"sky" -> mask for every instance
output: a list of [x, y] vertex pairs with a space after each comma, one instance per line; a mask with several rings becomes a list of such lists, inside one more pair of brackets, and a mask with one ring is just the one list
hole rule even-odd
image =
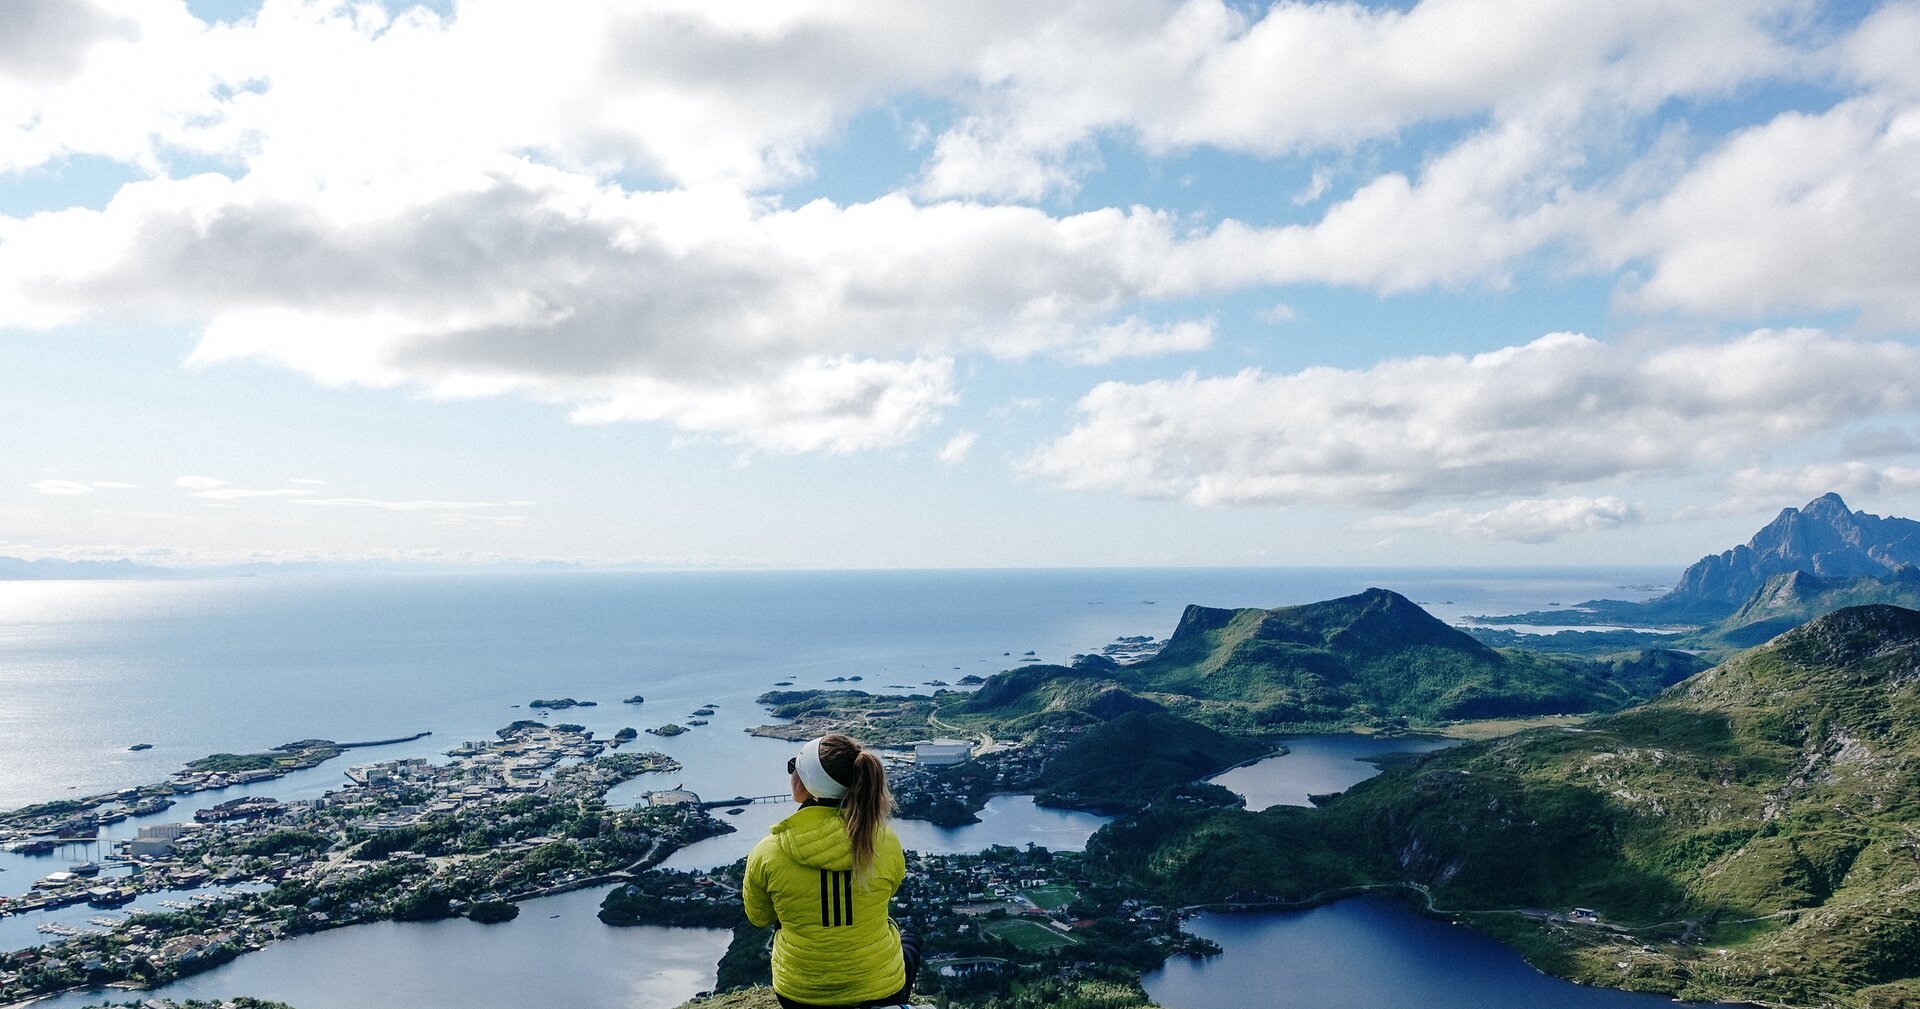
[[829, 567], [1680, 564], [1740, 542], [1781, 509], [1833, 490], [1868, 512], [1920, 515], [1920, 2], [1446, 0], [1386, 4], [1112, 0], [1097, 3], [519, 0], [7, 0], [0, 73], [0, 554], [198, 565], [309, 560]]

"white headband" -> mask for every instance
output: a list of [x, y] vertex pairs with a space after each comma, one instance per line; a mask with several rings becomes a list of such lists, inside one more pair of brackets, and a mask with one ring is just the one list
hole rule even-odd
[[826, 799], [836, 799], [844, 796], [849, 788], [837, 781], [827, 772], [819, 756], [820, 738], [814, 738], [804, 745], [796, 762], [796, 771], [807, 791], [815, 797]]

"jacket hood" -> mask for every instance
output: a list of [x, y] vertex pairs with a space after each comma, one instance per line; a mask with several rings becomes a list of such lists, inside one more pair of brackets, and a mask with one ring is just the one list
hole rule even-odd
[[795, 861], [812, 868], [832, 870], [847, 870], [853, 867], [851, 842], [839, 809], [827, 806], [813, 806], [804, 808], [770, 827], [770, 833], [782, 850]]

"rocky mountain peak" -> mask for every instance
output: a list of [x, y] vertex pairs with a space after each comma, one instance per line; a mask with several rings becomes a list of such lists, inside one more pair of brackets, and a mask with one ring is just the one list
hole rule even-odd
[[1786, 508], [1746, 544], [1696, 562], [1684, 572], [1668, 599], [1739, 604], [1773, 576], [1795, 571], [1826, 578], [1886, 577], [1902, 565], [1920, 563], [1920, 522], [1898, 517], [1884, 517], [1851, 510], [1837, 493], [1827, 493], [1799, 508]]

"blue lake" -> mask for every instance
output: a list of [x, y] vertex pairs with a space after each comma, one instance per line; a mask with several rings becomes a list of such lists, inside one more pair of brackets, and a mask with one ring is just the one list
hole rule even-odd
[[1242, 914], [1207, 913], [1185, 923], [1186, 929], [1221, 944], [1226, 953], [1210, 958], [1176, 958], [1142, 980], [1150, 996], [1161, 1005], [1183, 1009], [1401, 1009], [1647, 1009], [1673, 1003], [1666, 997], [1584, 987], [1537, 972], [1514, 949], [1467, 928], [1417, 914], [1388, 898], [1362, 897], [1303, 911]]
[[1234, 769], [1207, 779], [1245, 797], [1249, 811], [1277, 805], [1309, 806], [1309, 795], [1338, 793], [1378, 773], [1379, 767], [1367, 759], [1391, 753], [1424, 753], [1458, 743], [1454, 740], [1423, 736], [1386, 737], [1354, 734], [1287, 737], [1280, 741], [1288, 752]]

